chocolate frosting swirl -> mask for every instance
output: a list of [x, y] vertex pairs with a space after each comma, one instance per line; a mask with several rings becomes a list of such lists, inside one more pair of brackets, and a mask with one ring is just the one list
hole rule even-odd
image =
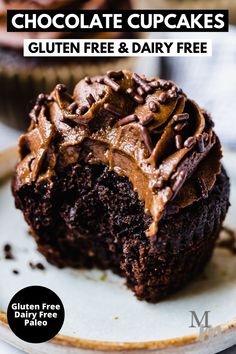
[[19, 144], [19, 160], [16, 170], [16, 178], [18, 189], [25, 184], [40, 183], [46, 181], [53, 184], [55, 176], [69, 164], [73, 163], [106, 164], [119, 175], [128, 177], [140, 199], [144, 201], [146, 212], [152, 215], [153, 221], [146, 233], [148, 237], [156, 235], [158, 228], [158, 222], [164, 213], [168, 213], [177, 208], [183, 208], [202, 198], [207, 197], [215, 182], [216, 176], [220, 171], [221, 146], [217, 137], [212, 129], [213, 123], [209, 115], [183, 93], [173, 82], [162, 80], [156, 77], [150, 80], [129, 71], [114, 71], [102, 76], [82, 79], [75, 87], [72, 97], [64, 85], [58, 84], [50, 96], [40, 94], [30, 115], [32, 121], [28, 132], [20, 137]]

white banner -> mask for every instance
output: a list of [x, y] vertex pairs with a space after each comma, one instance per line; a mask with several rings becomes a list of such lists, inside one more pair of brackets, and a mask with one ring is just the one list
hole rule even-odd
[[153, 56], [212, 56], [212, 43], [211, 39], [173, 39], [169, 40], [165, 39], [128, 39], [124, 40], [116, 39], [53, 39], [24, 39], [24, 51], [23, 53], [25, 57], [77, 57], [81, 56], [90, 57], [103, 57], [112, 56], [116, 57], [131, 56], [140, 56], [144, 57]]

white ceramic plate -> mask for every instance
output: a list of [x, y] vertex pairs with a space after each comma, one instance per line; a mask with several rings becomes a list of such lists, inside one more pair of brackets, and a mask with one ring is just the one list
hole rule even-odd
[[[125, 287], [123, 279], [108, 272], [65, 269], [60, 270], [48, 264], [42, 256], [38, 253], [34, 242], [27, 232], [27, 226], [23, 220], [21, 212], [15, 209], [10, 189], [10, 180], [5, 180], [0, 186], [0, 338], [30, 353], [65, 353], [72, 354], [76, 353], [113, 352], [118, 351], [122, 352], [143, 353], [149, 351], [153, 353], [214, 353], [236, 344], [236, 256], [224, 249], [216, 249], [213, 258], [203, 275], [183, 290], [163, 301], [154, 305], [138, 301], [129, 290]], [[5, 312], [11, 297], [20, 289], [30, 285], [42, 285], [50, 288], [58, 294], [64, 303], [66, 314], [65, 322], [59, 335], [51, 341], [43, 344], [32, 344], [21, 341], [8, 329]], [[225, 223], [228, 227], [236, 229], [236, 178], [235, 155], [231, 153], [226, 153], [224, 163], [231, 177], [231, 207]], [[205, 311], [209, 311], [209, 322], [217, 331], [211, 331], [199, 334], [199, 328], [190, 328], [191, 322], [191, 316], [190, 311], [195, 311], [200, 319]], [[12, 150], [5, 159], [0, 154], [0, 178], [6, 170], [6, 160], [11, 168], [16, 153]], [[11, 243], [16, 260], [5, 260], [3, 256], [3, 245]], [[30, 261], [44, 263], [46, 271], [32, 270], [29, 266]], [[20, 275], [13, 274], [12, 269], [19, 269]]]

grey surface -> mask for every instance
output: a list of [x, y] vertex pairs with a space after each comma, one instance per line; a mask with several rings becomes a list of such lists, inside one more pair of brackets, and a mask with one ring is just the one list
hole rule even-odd
[[234, 346], [230, 348], [219, 353], [220, 354], [236, 354], [236, 346]]

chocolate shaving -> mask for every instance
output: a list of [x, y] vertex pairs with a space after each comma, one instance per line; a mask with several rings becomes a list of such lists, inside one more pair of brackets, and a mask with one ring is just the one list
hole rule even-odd
[[129, 115], [121, 119], [117, 122], [116, 121], [115, 127], [117, 127], [122, 126], [137, 120], [137, 115], [133, 114], [132, 114], [130, 115]]
[[153, 149], [153, 146], [149, 132], [147, 128], [141, 125], [140, 124], [140, 129], [142, 136], [144, 142], [146, 146], [150, 153], [152, 153]]
[[115, 90], [113, 91], [118, 92], [120, 89], [120, 85], [113, 80], [107, 76], [105, 76], [103, 81], [104, 81], [105, 84], [112, 88], [112, 90]]

